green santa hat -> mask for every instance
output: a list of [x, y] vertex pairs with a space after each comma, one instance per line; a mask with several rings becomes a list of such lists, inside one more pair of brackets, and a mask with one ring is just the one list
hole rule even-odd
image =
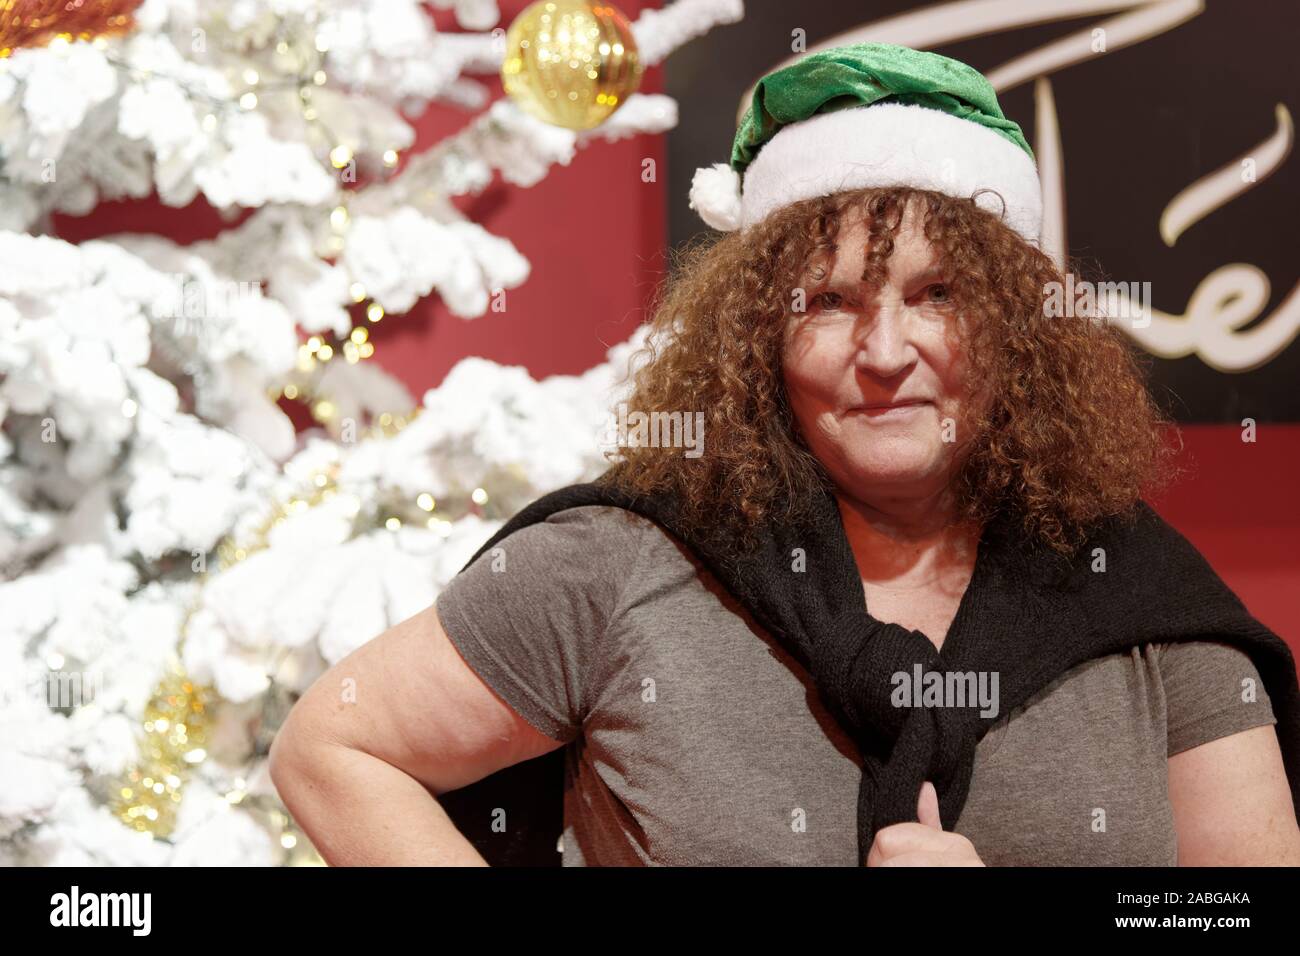
[[970, 66], [944, 56], [890, 44], [864, 43], [821, 50], [760, 79], [734, 139], [730, 162], [696, 170], [690, 193], [691, 205], [711, 227], [724, 231], [749, 228], [780, 207], [799, 201], [863, 187], [905, 185], [969, 199], [998, 215], [1028, 242], [1037, 243], [1042, 229], [1042, 197], [1035, 156], [1017, 124], [1004, 116], [990, 82]]

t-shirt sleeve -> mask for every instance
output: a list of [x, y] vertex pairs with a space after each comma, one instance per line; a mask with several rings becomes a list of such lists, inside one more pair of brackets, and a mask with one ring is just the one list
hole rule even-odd
[[1168, 750], [1170, 756], [1219, 738], [1261, 725], [1277, 723], [1270, 700], [1259, 674], [1248, 652], [1235, 645], [1211, 640], [1188, 640], [1164, 645], [1160, 658], [1160, 671], [1166, 699]]
[[473, 670], [533, 727], [552, 739], [567, 743], [578, 736], [596, 688], [588, 687], [587, 676], [593, 669], [593, 657], [603, 650], [602, 639], [617, 611], [622, 585], [631, 576], [639, 548], [639, 530], [619, 508], [586, 506], [557, 512], [544, 521], [514, 531], [453, 578], [436, 598], [436, 611], [446, 634]]

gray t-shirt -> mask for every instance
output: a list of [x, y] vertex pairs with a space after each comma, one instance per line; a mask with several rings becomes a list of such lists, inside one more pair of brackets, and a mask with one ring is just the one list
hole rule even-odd
[[[822, 705], [807, 671], [753, 620], [683, 546], [653, 522], [619, 508], [589, 506], [570, 509], [514, 533], [455, 578], [437, 598], [437, 612], [447, 634], [473, 669], [532, 726], [567, 745], [563, 865], [858, 865], [856, 808], [861, 762], [857, 748]], [[1177, 865], [1177, 842], [1167, 783], [1167, 757], [1220, 737], [1277, 720], [1249, 655], [1223, 642], [1187, 641], [1145, 645], [1080, 664], [998, 720], [977, 745], [969, 796], [954, 829], [969, 838], [987, 865]]]

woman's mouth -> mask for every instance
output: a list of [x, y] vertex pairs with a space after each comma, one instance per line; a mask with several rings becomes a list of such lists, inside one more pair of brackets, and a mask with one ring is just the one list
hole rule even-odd
[[931, 404], [928, 400], [906, 400], [890, 403], [874, 403], [851, 407], [849, 412], [861, 414], [873, 419], [883, 419], [907, 417], [916, 413], [922, 408]]

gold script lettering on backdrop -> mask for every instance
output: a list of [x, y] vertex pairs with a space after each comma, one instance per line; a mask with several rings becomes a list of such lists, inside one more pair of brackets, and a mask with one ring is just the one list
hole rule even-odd
[[[1102, 35], [1106, 52], [1133, 45], [1189, 21], [1204, 11], [1204, 0], [961, 0], [930, 6], [857, 27], [813, 46], [807, 52], [860, 42], [888, 42], [922, 49], [1018, 27], [1119, 11], [1125, 12], [1060, 38], [985, 73], [1000, 94], [1033, 79], [1035, 102], [1035, 148], [1044, 195], [1043, 249], [1061, 264], [1066, 247], [1064, 171], [1058, 120], [1049, 77], [1053, 72], [1100, 55], [1095, 44]], [[1267, 305], [1271, 286], [1263, 270], [1246, 263], [1231, 263], [1214, 270], [1197, 284], [1183, 314], [1163, 312], [1120, 295], [1114, 321], [1145, 349], [1164, 359], [1196, 354], [1210, 367], [1223, 372], [1245, 372], [1264, 365], [1286, 349], [1300, 332], [1300, 283], [1295, 287], [1274, 312], [1245, 331]], [[1235, 160], [1183, 189], [1167, 205], [1158, 224], [1162, 238], [1171, 248], [1185, 229], [1261, 182], [1281, 165], [1291, 150], [1295, 127], [1284, 104], [1275, 104], [1276, 130], [1272, 136]], [[752, 98], [752, 85], [742, 98], [737, 122]], [[778, 65], [783, 67], [806, 55], [801, 53]], [[1249, 160], [1251, 176], [1242, 171]]]

